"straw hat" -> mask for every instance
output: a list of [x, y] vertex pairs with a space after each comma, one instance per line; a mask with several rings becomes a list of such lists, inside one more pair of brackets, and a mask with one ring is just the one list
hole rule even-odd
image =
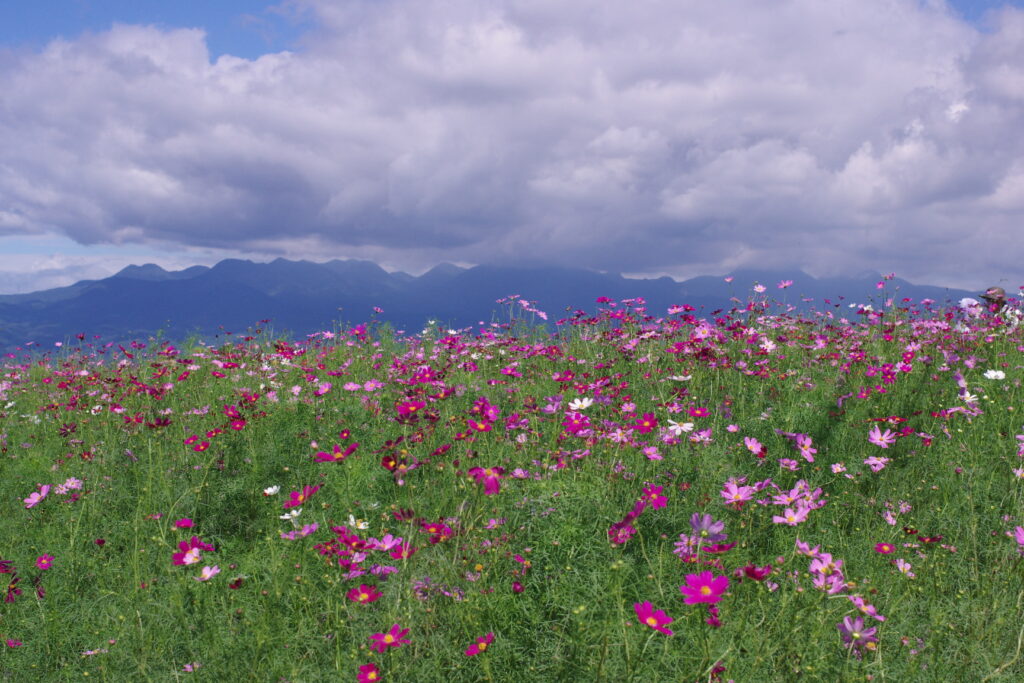
[[991, 287], [987, 289], [985, 293], [980, 295], [982, 299], [983, 299], [990, 303], [1003, 302], [1006, 296], [1005, 291], [1002, 287]]

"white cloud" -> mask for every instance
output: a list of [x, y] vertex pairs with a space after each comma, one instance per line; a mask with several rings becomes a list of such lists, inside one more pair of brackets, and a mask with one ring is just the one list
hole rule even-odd
[[[1024, 216], [1023, 173], [1024, 11], [1008, 9], [991, 16], [991, 31], [981, 34], [938, 2], [875, 0], [701, 3], [649, 0], [628, 3], [438, 0], [334, 3], [326, 0], [293, 0], [289, 6], [314, 18], [301, 50], [246, 60], [225, 56], [211, 63], [202, 31], [127, 25], [52, 43], [39, 53], [0, 53], [0, 234], [64, 234], [83, 244], [151, 244], [318, 258], [356, 255], [415, 270], [437, 261], [547, 260], [616, 271], [690, 273], [697, 263], [709, 269], [756, 264], [795, 265], [819, 272], [873, 268], [954, 284], [1017, 268], [1023, 254], [1015, 236]], [[974, 237], [983, 232], [1002, 245], [978, 248]]]

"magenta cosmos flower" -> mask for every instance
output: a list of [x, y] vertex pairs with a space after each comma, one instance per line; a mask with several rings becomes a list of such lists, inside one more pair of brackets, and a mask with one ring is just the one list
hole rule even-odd
[[720, 601], [722, 596], [729, 586], [729, 580], [727, 576], [716, 576], [710, 571], [704, 571], [698, 575], [690, 574], [686, 576], [686, 584], [678, 588], [683, 595], [685, 604], [716, 603]]
[[662, 494], [663, 486], [658, 486], [652, 485], [647, 487], [643, 491], [643, 495], [640, 500], [644, 504], [649, 505], [654, 509], [664, 508], [667, 504], [667, 497]]
[[352, 442], [343, 451], [340, 445], [335, 444], [331, 453], [323, 451], [316, 453], [314, 460], [317, 462], [342, 462], [356, 450], [359, 446], [359, 442]]
[[642, 603], [634, 603], [634, 609], [639, 621], [655, 630], [668, 635], [673, 635], [673, 631], [666, 626], [674, 621], [663, 611], [654, 609], [652, 603], [646, 601]]
[[357, 683], [375, 683], [380, 680], [380, 672], [376, 664], [371, 662], [360, 666], [359, 669], [359, 674], [357, 679]]
[[48, 570], [51, 568], [54, 557], [51, 555], [45, 554], [38, 557], [37, 558], [35, 563], [37, 568], [43, 571]]
[[895, 550], [895, 546], [889, 543], [881, 542], [876, 544], [875, 551], [881, 554], [892, 554]]
[[464, 653], [467, 657], [476, 655], [484, 652], [493, 641], [494, 637], [493, 633], [489, 632], [484, 636], [478, 637], [475, 642], [466, 649]]
[[500, 489], [500, 479], [504, 472], [504, 468], [498, 467], [483, 468], [475, 467], [468, 471], [469, 476], [484, 484], [484, 491], [485, 495], [493, 495], [498, 493]]
[[290, 498], [283, 503], [283, 509], [287, 509], [303, 505], [312, 495], [318, 491], [320, 487], [319, 485], [311, 487], [307, 485], [303, 487], [302, 491], [294, 491], [290, 492]]
[[201, 560], [201, 551], [215, 552], [214, 546], [204, 542], [196, 536], [192, 536], [190, 540], [179, 542], [178, 547], [180, 552], [172, 553], [172, 565], [189, 565], [197, 563]]
[[379, 599], [383, 595], [376, 587], [363, 584], [357, 588], [353, 588], [345, 594], [349, 600], [363, 604], [369, 604]]
[[412, 642], [404, 637], [409, 633], [409, 628], [401, 629], [400, 625], [395, 623], [387, 633], [378, 633], [374, 634], [369, 637], [371, 649], [379, 653], [383, 653], [388, 647], [392, 647], [397, 648], [404, 644]]

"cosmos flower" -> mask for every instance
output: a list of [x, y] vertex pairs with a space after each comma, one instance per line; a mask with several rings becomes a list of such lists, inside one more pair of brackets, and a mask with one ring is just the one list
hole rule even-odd
[[478, 655], [485, 652], [494, 639], [494, 634], [490, 632], [485, 635], [477, 638], [475, 643], [474, 643], [467, 648], [464, 653], [466, 657]]
[[897, 435], [887, 428], [883, 434], [877, 424], [875, 425], [870, 432], [868, 438], [869, 442], [882, 448], [887, 448], [896, 441]]
[[690, 524], [694, 534], [700, 538], [702, 542], [709, 543], [715, 543], [727, 540], [727, 534], [723, 533], [725, 525], [724, 521], [715, 521], [710, 514], [694, 513], [691, 517]]
[[879, 640], [875, 636], [877, 628], [873, 627], [869, 628], [864, 628], [864, 621], [862, 617], [851, 618], [847, 616], [837, 626], [843, 641], [846, 646], [859, 652], [862, 648], [874, 649], [875, 645]]
[[390, 647], [397, 648], [404, 644], [412, 642], [406, 638], [409, 632], [409, 628], [401, 629], [400, 625], [395, 623], [387, 633], [375, 633], [369, 637], [371, 649], [381, 654]]
[[39, 487], [38, 491], [31, 493], [28, 497], [23, 500], [25, 509], [30, 509], [46, 498], [51, 488], [47, 483]]
[[205, 582], [211, 579], [215, 576], [220, 573], [220, 568], [216, 565], [211, 566], [204, 566], [201, 571], [201, 575], [198, 577], [193, 577], [193, 579], [199, 582]]
[[379, 599], [383, 595], [376, 587], [363, 584], [357, 588], [353, 588], [346, 593], [346, 597], [350, 600], [362, 604], [369, 604]]
[[500, 489], [500, 479], [504, 472], [504, 468], [498, 467], [483, 468], [475, 467], [468, 471], [469, 476], [484, 484], [484, 495], [493, 495], [499, 493]]
[[582, 397], [573, 400], [568, 404], [568, 408], [573, 411], [579, 411], [587, 409], [594, 403], [594, 399], [587, 397]]
[[662, 610], [655, 610], [651, 602], [646, 601], [642, 603], [634, 603], [634, 609], [638, 620], [649, 627], [666, 635], [673, 635], [673, 631], [666, 626], [675, 621]]
[[311, 487], [307, 485], [300, 491], [291, 491], [289, 500], [288, 500], [283, 503], [283, 508], [286, 509], [297, 507], [304, 504], [310, 497], [320, 489], [319, 485]]
[[357, 683], [375, 683], [380, 681], [380, 673], [379, 669], [375, 663], [370, 662], [359, 667], [359, 673], [357, 679]]
[[727, 576], [716, 576], [710, 571], [704, 571], [698, 575], [692, 574], [686, 575], [686, 584], [678, 588], [683, 595], [685, 604], [709, 603], [713, 604], [719, 602], [730, 584]]

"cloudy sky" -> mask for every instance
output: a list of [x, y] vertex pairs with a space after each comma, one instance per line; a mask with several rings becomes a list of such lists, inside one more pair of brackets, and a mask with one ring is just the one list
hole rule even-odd
[[0, 6], [0, 292], [29, 291], [112, 274], [128, 263], [154, 262], [173, 269], [227, 258], [366, 258], [416, 274], [438, 263], [553, 263], [626, 273], [688, 277], [748, 266], [798, 267], [817, 275], [890, 270], [912, 281], [971, 288], [1024, 285], [1024, 3], [971, 0], [587, 0], [220, 0], [49, 0]]

